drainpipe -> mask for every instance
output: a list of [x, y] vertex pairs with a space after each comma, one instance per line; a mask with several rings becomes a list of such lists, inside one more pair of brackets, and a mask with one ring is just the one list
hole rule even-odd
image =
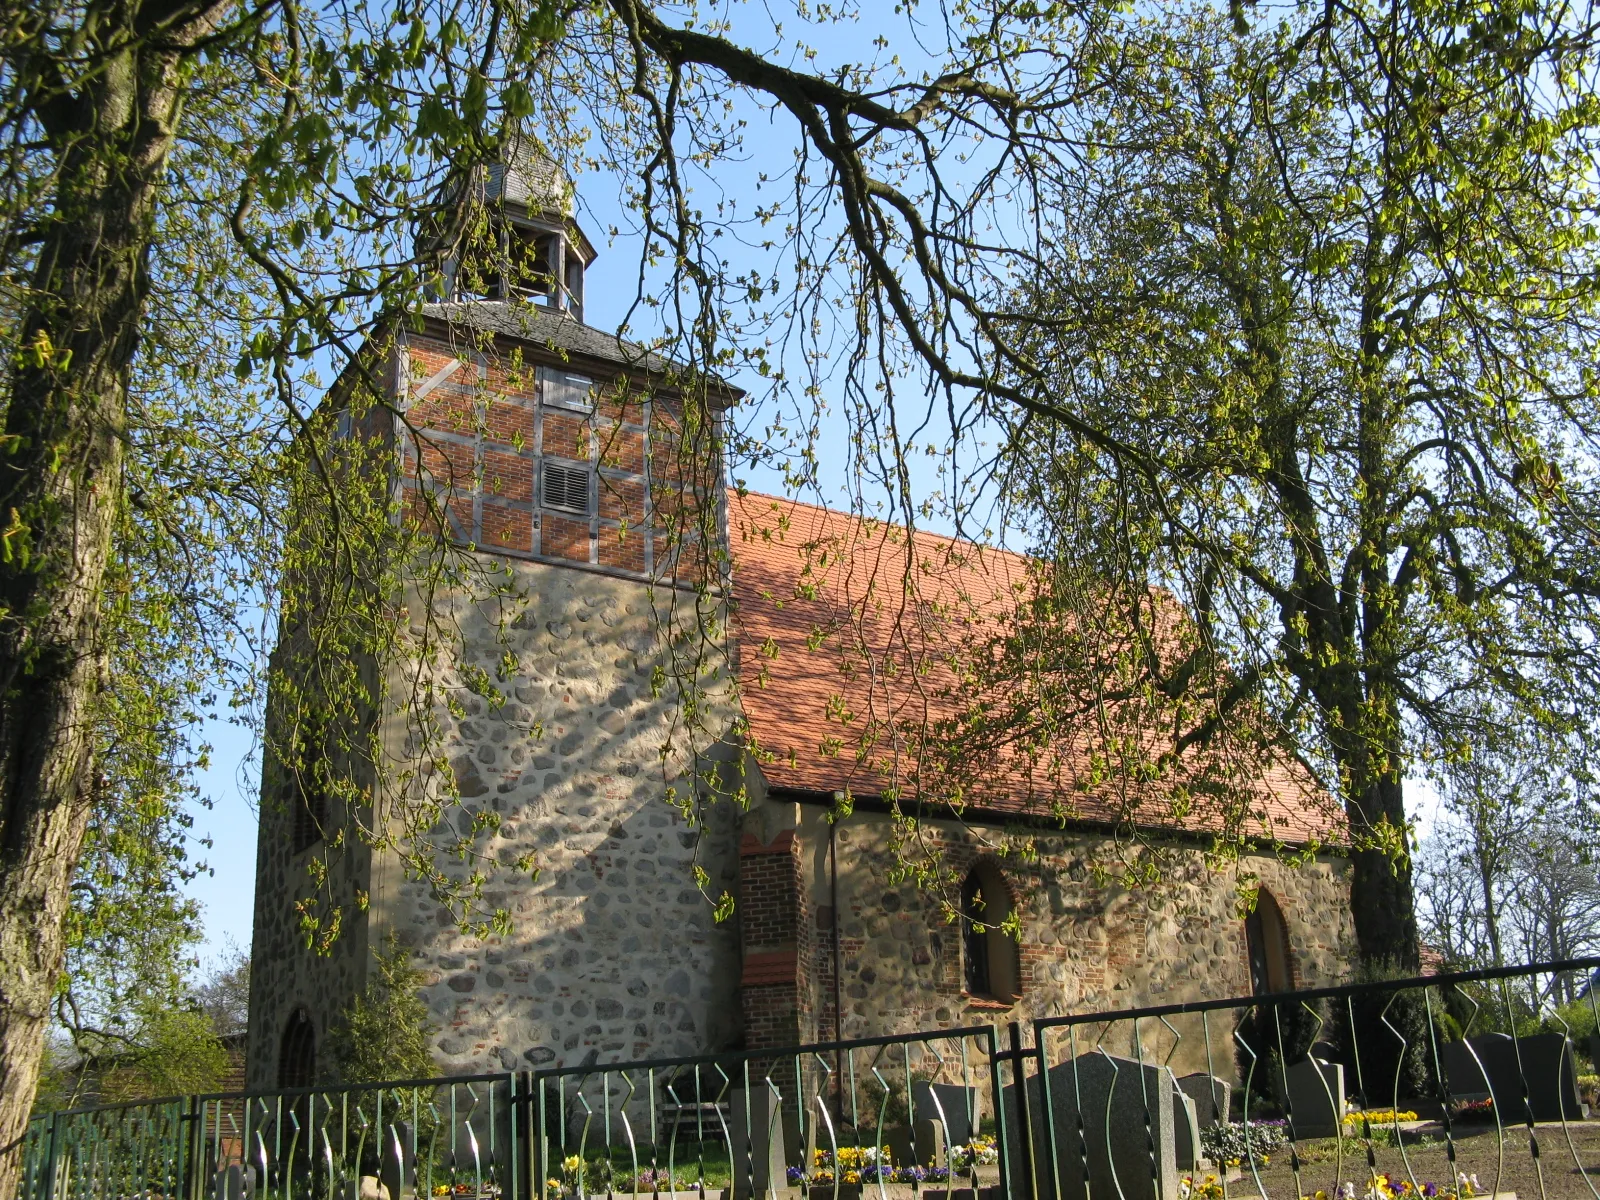
[[[832, 916], [833, 996], [835, 1009], [834, 1040], [842, 1042], [842, 963], [841, 930], [838, 889], [836, 821], [834, 814], [829, 814], [830, 903]], [[839, 1052], [835, 1053], [835, 1103], [839, 1119], [843, 1120], [842, 1091], [842, 1072]], [[844, 798], [843, 793], [835, 792], [836, 805], [841, 804]]]

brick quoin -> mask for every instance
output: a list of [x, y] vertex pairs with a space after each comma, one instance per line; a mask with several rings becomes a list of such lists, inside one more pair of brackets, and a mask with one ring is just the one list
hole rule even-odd
[[802, 876], [798, 842], [793, 830], [784, 830], [768, 845], [747, 833], [740, 844], [740, 911], [742, 954], [740, 994], [747, 1046], [754, 1049], [800, 1044], [815, 1038], [815, 1017], [811, 1004], [811, 904]]

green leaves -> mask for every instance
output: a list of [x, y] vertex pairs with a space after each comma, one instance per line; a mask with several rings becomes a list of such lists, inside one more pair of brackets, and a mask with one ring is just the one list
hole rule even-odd
[[[1128, 620], [1136, 622], [1140, 586], [1171, 588], [1206, 633], [1201, 659], [1144, 663], [1156, 690], [1180, 689], [1195, 730], [1209, 743], [1270, 714], [1266, 735], [1312, 766], [1346, 803], [1351, 841], [1405, 879], [1403, 778], [1477, 727], [1477, 697], [1496, 695], [1510, 717], [1586, 745], [1595, 731], [1564, 716], [1600, 678], [1600, 579], [1591, 570], [1600, 423], [1587, 373], [1600, 347], [1600, 271], [1588, 178], [1597, 136], [1592, 88], [1528, 88], [1527, 78], [1593, 72], [1597, 46], [1567, 29], [1557, 7], [1529, 2], [1508, 22], [1473, 6], [1421, 0], [1382, 11], [1296, 9], [1282, 29], [1232, 27], [1200, 8], [1144, 25], [1128, 47], [1129, 70], [1084, 115], [1105, 145], [1060, 213], [1055, 240], [1073, 253], [1042, 263], [1030, 285], [1040, 326], [1027, 343], [1050, 395], [1072, 397], [1073, 415], [1141, 456], [1082, 446], [1077, 433], [1034, 422], [1013, 459], [1052, 557], [1127, 583]], [[1404, 949], [1405, 911], [1362, 934]], [[1389, 885], [1357, 880], [1375, 896]]]

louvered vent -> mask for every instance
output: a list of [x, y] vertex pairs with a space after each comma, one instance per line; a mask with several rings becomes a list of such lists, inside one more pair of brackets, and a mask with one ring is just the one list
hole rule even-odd
[[562, 466], [546, 462], [543, 466], [541, 480], [541, 503], [545, 507], [587, 516], [589, 512], [589, 473], [581, 468]]

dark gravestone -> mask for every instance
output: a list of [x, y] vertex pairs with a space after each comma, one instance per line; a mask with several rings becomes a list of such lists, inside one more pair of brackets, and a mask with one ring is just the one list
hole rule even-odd
[[383, 1129], [379, 1164], [379, 1181], [386, 1190], [390, 1200], [410, 1200], [414, 1193], [415, 1174], [413, 1128], [409, 1122], [387, 1123]]
[[1347, 1108], [1343, 1065], [1309, 1057], [1290, 1066], [1278, 1088], [1279, 1099], [1291, 1120], [1295, 1138], [1326, 1138], [1339, 1136], [1342, 1131], [1342, 1120]]
[[[1175, 1126], [1181, 1094], [1169, 1069], [1096, 1051], [1050, 1068], [1048, 1075], [1052, 1109], [1059, 1200], [1179, 1200]], [[1048, 1195], [1049, 1145], [1046, 1140], [1043, 1091], [1038, 1076], [1027, 1079], [1029, 1113], [1033, 1137], [1037, 1195]], [[1008, 1139], [1007, 1155], [1015, 1191], [1026, 1170], [1022, 1137]], [[1020, 1130], [1020, 1112], [1015, 1083], [1001, 1092], [1009, 1128]], [[1078, 1133], [1080, 1117], [1084, 1131], [1081, 1143]]]
[[[1576, 1086], [1576, 1068], [1571, 1042], [1562, 1034], [1541, 1034], [1515, 1038], [1502, 1034], [1487, 1034], [1441, 1047], [1441, 1060], [1452, 1096], [1470, 1098], [1476, 1095], [1491, 1094], [1501, 1122], [1518, 1122], [1530, 1115], [1534, 1121], [1577, 1120], [1587, 1116], [1586, 1106], [1581, 1103]], [[1527, 1112], [1523, 1106], [1524, 1084], [1527, 1098]]]
[[981, 1113], [981, 1092], [975, 1088], [916, 1080], [912, 1086], [912, 1143], [916, 1162], [932, 1166], [948, 1166], [945, 1150], [968, 1144], [976, 1133]]
[[1201, 1129], [1229, 1122], [1231, 1102], [1231, 1084], [1224, 1079], [1202, 1072], [1182, 1076], [1177, 1080], [1179, 1088], [1195, 1103], [1196, 1118]]
[[1442, 1043], [1439, 1047], [1440, 1066], [1451, 1098], [1457, 1101], [1487, 1099], [1491, 1097], [1490, 1085], [1481, 1065], [1474, 1056], [1474, 1048], [1467, 1041]]

